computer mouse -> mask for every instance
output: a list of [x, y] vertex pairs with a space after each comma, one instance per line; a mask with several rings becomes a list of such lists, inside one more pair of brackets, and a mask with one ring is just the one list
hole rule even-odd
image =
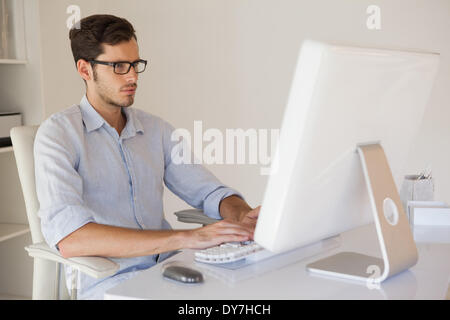
[[179, 282], [184, 283], [188, 283], [192, 284], [197, 283], [203, 283], [203, 277], [202, 273], [194, 269], [184, 266], [176, 265], [172, 265], [164, 268], [162, 273], [163, 277]]

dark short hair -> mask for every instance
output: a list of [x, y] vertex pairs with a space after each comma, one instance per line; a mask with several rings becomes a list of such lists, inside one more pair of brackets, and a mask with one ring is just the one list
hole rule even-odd
[[76, 64], [78, 60], [83, 59], [87, 61], [96, 59], [99, 55], [103, 53], [103, 48], [102, 44], [115, 45], [125, 41], [130, 41], [133, 37], [136, 41], [137, 39], [134, 28], [126, 19], [111, 15], [99, 14], [89, 16], [82, 19], [70, 30], [69, 35], [71, 43], [71, 47], [74, 58]]

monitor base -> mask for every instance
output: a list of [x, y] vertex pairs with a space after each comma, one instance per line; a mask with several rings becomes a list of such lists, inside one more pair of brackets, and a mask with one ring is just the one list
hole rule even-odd
[[384, 268], [384, 263], [383, 259], [353, 252], [342, 252], [335, 255], [322, 259], [308, 265], [306, 269], [310, 272], [322, 275], [360, 281], [367, 281], [371, 279], [375, 282], [383, 272]]
[[379, 143], [372, 144], [358, 145], [357, 150], [360, 156], [370, 200], [379, 242], [383, 258], [382, 259], [352, 252], [343, 252], [307, 265], [307, 270], [316, 273], [343, 278], [366, 281], [370, 278], [374, 283], [379, 283], [394, 275], [416, 265], [418, 258], [418, 253], [411, 230], [386, 157], [383, 149]]

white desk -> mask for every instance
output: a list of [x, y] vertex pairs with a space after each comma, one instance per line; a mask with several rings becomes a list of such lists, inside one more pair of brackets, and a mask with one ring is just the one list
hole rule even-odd
[[[262, 264], [245, 267], [254, 269], [217, 272], [212, 273], [201, 268], [202, 264], [193, 261], [193, 250], [186, 250], [151, 268], [138, 273], [132, 278], [107, 291], [104, 299], [171, 299], [192, 300], [201, 299], [205, 300], [218, 299], [222, 300], [237, 299], [269, 299], [273, 300], [282, 299], [445, 299], [448, 295], [450, 276], [450, 242], [444, 243], [417, 243], [419, 254], [419, 260], [417, 264], [408, 270], [388, 279], [377, 288], [370, 288], [366, 283], [326, 278], [311, 274], [304, 268], [307, 264], [320, 258], [343, 251], [353, 251], [381, 257], [374, 225], [369, 225], [343, 233], [340, 239], [341, 243], [339, 247], [323, 253], [283, 266], [279, 266], [269, 271], [265, 271]], [[161, 274], [161, 266], [167, 262], [177, 260], [204, 272], [204, 283], [194, 285], [182, 284], [164, 279]], [[244, 275], [244, 280], [233, 281], [233, 277], [239, 279], [239, 275]], [[420, 241], [424, 241], [425, 236], [422, 229]]]

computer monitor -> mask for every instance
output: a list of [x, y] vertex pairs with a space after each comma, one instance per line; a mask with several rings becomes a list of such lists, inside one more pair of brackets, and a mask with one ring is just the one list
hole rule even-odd
[[439, 54], [419, 52], [353, 47], [336, 45], [307, 40], [301, 47], [280, 132], [280, 137], [265, 192], [255, 232], [255, 241], [270, 251], [282, 252], [310, 244], [354, 228], [375, 222], [384, 259], [360, 256], [349, 264], [360, 264], [358, 274], [348, 274], [343, 260], [349, 259], [347, 254], [324, 262], [333, 270], [321, 270], [315, 265], [309, 270], [355, 279], [366, 279], [366, 266], [371, 263], [379, 263], [384, 274], [380, 281], [415, 264], [417, 260], [417, 251], [407, 222], [397, 190], [403, 178], [410, 149], [420, 126], [438, 68]]

